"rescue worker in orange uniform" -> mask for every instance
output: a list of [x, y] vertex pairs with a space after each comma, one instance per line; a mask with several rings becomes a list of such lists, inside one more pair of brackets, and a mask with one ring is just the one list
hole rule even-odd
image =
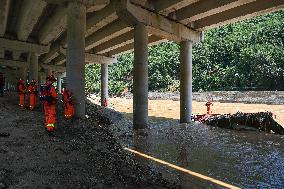
[[19, 96], [19, 104], [23, 109], [25, 105], [25, 96], [26, 90], [25, 81], [23, 79], [19, 79], [17, 87], [17, 89]]
[[106, 97], [104, 100], [104, 107], [108, 107], [108, 103]]
[[208, 101], [205, 105], [207, 108], [207, 114], [211, 114], [212, 113], [211, 106], [213, 106], [213, 103], [210, 101]]
[[28, 87], [28, 92], [30, 95], [30, 109], [31, 111], [34, 110], [34, 109], [36, 105], [36, 100], [38, 91], [37, 90], [37, 84], [36, 80], [33, 79]]
[[74, 115], [74, 104], [72, 100], [72, 95], [71, 91], [68, 90], [68, 89], [64, 89], [66, 90], [63, 90], [62, 96], [65, 110], [65, 118], [67, 119], [71, 119]]
[[43, 100], [44, 109], [45, 113], [46, 123], [46, 129], [48, 132], [52, 132], [55, 130], [56, 112], [56, 105], [58, 97], [58, 95], [56, 91], [54, 86], [52, 85], [56, 80], [53, 75], [47, 77], [47, 80], [45, 84], [47, 89], [46, 94], [45, 100]]

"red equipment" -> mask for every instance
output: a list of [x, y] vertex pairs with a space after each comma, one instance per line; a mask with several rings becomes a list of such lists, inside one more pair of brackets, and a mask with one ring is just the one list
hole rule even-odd
[[211, 106], [212, 105], [213, 107], [213, 103], [210, 101], [208, 101], [205, 105], [207, 108], [207, 114], [211, 114], [212, 113]]
[[207, 108], [207, 112], [206, 114], [196, 115], [193, 116], [193, 120], [198, 122], [203, 123], [210, 117], [218, 115], [221, 115], [219, 114], [212, 114], [211, 106], [213, 106], [213, 102], [212, 104], [213, 98], [212, 100], [207, 102], [205, 105]]
[[108, 105], [107, 99], [105, 97], [104, 102], [104, 107], [107, 107]]

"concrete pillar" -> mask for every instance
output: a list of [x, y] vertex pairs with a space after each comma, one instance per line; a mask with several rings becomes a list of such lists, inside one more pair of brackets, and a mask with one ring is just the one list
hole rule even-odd
[[180, 45], [181, 45], [180, 56], [180, 107], [180, 122], [183, 123], [188, 123], [191, 121], [192, 107], [192, 42], [190, 41], [182, 41]]
[[147, 127], [148, 123], [148, 36], [146, 28], [141, 22], [135, 26], [134, 37], [134, 57], [133, 80], [133, 115], [133, 119], [134, 129], [143, 129]]
[[26, 81], [27, 77], [27, 68], [21, 68], [20, 70], [20, 74], [19, 78], [20, 78]]
[[68, 4], [67, 19], [67, 53], [66, 76], [66, 80], [67, 88], [73, 93], [75, 108], [75, 117], [80, 118], [85, 118], [85, 40], [86, 18], [86, 7], [79, 2], [75, 1]]
[[29, 76], [29, 81], [31, 82], [32, 79], [38, 80], [38, 55], [35, 53], [30, 53], [30, 61]]
[[107, 105], [108, 103], [108, 64], [101, 64], [101, 106], [104, 106], [104, 102], [106, 99]]
[[52, 71], [49, 69], [47, 69], [46, 72], [46, 76], [48, 76], [52, 74]]
[[58, 94], [62, 94], [62, 86], [61, 77], [57, 77], [57, 86]]

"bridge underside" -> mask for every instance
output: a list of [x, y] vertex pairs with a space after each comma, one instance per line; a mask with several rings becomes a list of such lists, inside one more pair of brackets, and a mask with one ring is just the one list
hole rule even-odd
[[101, 64], [103, 77], [102, 98], [107, 99], [107, 65], [116, 63], [116, 55], [134, 50], [135, 57], [134, 66], [134, 114], [138, 117], [133, 119], [137, 129], [146, 127], [148, 114], [147, 109], [147, 95], [148, 90], [147, 79], [148, 75], [147, 64], [147, 46], [167, 40], [174, 41], [181, 44], [181, 100], [181, 122], [190, 122], [191, 108], [191, 83], [192, 77], [191, 72], [192, 44], [199, 42], [203, 31], [231, 23], [282, 9], [284, 5], [284, 0], [161, 0], [36, 0], [0, 0], [0, 72], [4, 73], [10, 85], [14, 85], [19, 77], [25, 77], [29, 71], [29, 79], [37, 79], [42, 82], [46, 74], [55, 73], [60, 79], [66, 71], [67, 86], [74, 93], [77, 117], [84, 117], [85, 113], [84, 96], [84, 65], [89, 64]]

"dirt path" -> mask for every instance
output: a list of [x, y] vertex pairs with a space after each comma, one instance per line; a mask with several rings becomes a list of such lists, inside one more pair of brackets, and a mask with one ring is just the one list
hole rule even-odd
[[[230, 113], [232, 114], [238, 111], [249, 113], [259, 112], [264, 111], [269, 111], [273, 112], [276, 116], [278, 122], [283, 126], [284, 124], [284, 105], [278, 105], [256, 104], [234, 103], [226, 103], [214, 102], [212, 107], [213, 113], [226, 114]], [[149, 100], [149, 116], [166, 118], [179, 119], [179, 109], [180, 105], [179, 101], [173, 100]], [[132, 99], [120, 98], [111, 98], [110, 101], [112, 107], [119, 112], [132, 113], [133, 109], [132, 108]], [[193, 114], [202, 114], [206, 113], [205, 101], [201, 102], [193, 101]]]

